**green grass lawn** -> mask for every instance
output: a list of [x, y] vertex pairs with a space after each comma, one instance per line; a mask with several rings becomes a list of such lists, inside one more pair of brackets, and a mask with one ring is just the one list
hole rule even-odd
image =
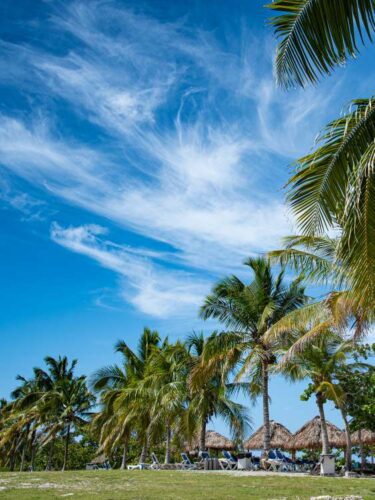
[[359, 479], [273, 476], [261, 477], [238, 476], [216, 473], [202, 473], [170, 471], [118, 471], [41, 472], [27, 473], [0, 473], [0, 498], [21, 499], [69, 498], [86, 499], [96, 498], [105, 500], [126, 499], [199, 499], [207, 500], [216, 499], [273, 499], [308, 499], [312, 496], [327, 495], [361, 495], [366, 499], [375, 499], [375, 479]]

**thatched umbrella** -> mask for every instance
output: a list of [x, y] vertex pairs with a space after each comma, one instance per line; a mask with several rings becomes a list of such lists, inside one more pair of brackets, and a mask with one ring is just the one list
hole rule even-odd
[[370, 446], [375, 445], [375, 432], [365, 429], [360, 430], [362, 431], [355, 431], [355, 432], [351, 434], [351, 440], [353, 445], [361, 445], [361, 444]]
[[[233, 441], [229, 439], [217, 432], [212, 430], [207, 430], [205, 438], [206, 448], [212, 450], [234, 450], [236, 447]], [[190, 452], [194, 451], [199, 449], [199, 440], [196, 436], [190, 443], [186, 443], [186, 450]]]
[[[271, 448], [279, 448], [285, 450], [290, 450], [290, 444], [293, 438], [292, 433], [283, 425], [274, 421], [270, 421], [270, 444]], [[264, 424], [244, 443], [244, 448], [249, 450], [253, 449], [263, 449], [264, 435]]]
[[[318, 449], [322, 447], [321, 430], [321, 424], [320, 417], [317, 416], [305, 424], [294, 434], [290, 449], [298, 450], [305, 449]], [[330, 446], [337, 448], [346, 446], [346, 442], [345, 437], [345, 433], [333, 424], [327, 421], [326, 422]]]

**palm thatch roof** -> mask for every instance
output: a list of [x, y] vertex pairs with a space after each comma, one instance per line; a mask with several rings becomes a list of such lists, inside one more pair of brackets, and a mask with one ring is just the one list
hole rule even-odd
[[[209, 429], [206, 433], [205, 440], [207, 449], [216, 450], [234, 450], [236, 447], [234, 442], [217, 432]], [[186, 451], [192, 451], [199, 448], [199, 438], [197, 435], [190, 443], [186, 443]]]
[[[321, 421], [319, 416], [313, 417], [313, 419], [306, 423], [294, 434], [291, 449], [297, 450], [306, 449], [318, 449], [322, 447], [321, 432]], [[329, 440], [330, 446], [336, 448], [345, 446], [345, 433], [333, 424], [327, 421], [328, 438]]]
[[359, 435], [359, 431], [356, 431], [353, 433], [351, 435], [352, 444], [355, 445], [363, 444], [366, 445], [375, 445], [375, 432], [366, 429], [362, 429], [360, 432], [360, 437]]
[[101, 454], [94, 458], [90, 461], [90, 464], [101, 465], [105, 464], [108, 460], [106, 456], [103, 454]]
[[[290, 449], [290, 444], [293, 438], [292, 433], [283, 425], [275, 421], [271, 421], [270, 424], [271, 448], [278, 448], [286, 450]], [[263, 449], [264, 433], [264, 425], [262, 425], [255, 433], [251, 435], [249, 439], [244, 443], [244, 449]]]

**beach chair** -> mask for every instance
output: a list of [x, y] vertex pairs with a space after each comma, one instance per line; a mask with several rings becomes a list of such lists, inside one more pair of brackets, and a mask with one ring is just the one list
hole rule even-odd
[[170, 464], [160, 463], [158, 459], [158, 458], [154, 452], [152, 452], [151, 455], [152, 462], [151, 467], [151, 469], [158, 470], [171, 470], [176, 469], [176, 464]]
[[204, 469], [204, 467], [205, 461], [210, 459], [211, 458], [209, 452], [207, 451], [200, 451], [199, 454], [200, 460], [195, 462], [194, 463], [198, 470], [199, 469]]
[[294, 465], [293, 461], [284, 455], [281, 451], [276, 449], [275, 452], [276, 459], [280, 461], [281, 462], [279, 470], [288, 471], [293, 471], [294, 469]]
[[155, 453], [153, 451], [151, 454], [152, 463], [151, 465], [151, 469], [156, 470], [160, 470], [162, 468], [160, 463]]
[[187, 470], [193, 470], [197, 469], [197, 465], [191, 462], [189, 457], [188, 457], [187, 453], [181, 453], [182, 462], [179, 464], [178, 465], [180, 469]]
[[129, 470], [144, 470], [149, 469], [151, 468], [151, 464], [143, 463], [138, 463], [140, 464], [132, 465], [128, 465], [127, 468]]
[[220, 465], [222, 469], [231, 470], [237, 470], [238, 468], [238, 463], [237, 461], [232, 455], [229, 451], [225, 450], [222, 451], [224, 457], [223, 459], [219, 459]]
[[262, 468], [267, 471], [277, 472], [281, 470], [283, 463], [280, 459], [278, 459], [274, 450], [269, 450], [268, 455], [260, 460]]
[[254, 470], [260, 470], [261, 466], [260, 457], [256, 456], [252, 456], [251, 460], [253, 465]]

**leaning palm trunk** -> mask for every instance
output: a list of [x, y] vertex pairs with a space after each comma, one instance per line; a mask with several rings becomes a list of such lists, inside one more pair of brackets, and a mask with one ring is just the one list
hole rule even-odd
[[270, 447], [270, 426], [269, 403], [269, 393], [268, 389], [269, 381], [268, 364], [266, 360], [262, 360], [262, 381], [263, 403], [263, 413], [264, 435], [263, 448], [264, 454], [268, 454]]
[[169, 464], [170, 463], [171, 455], [171, 429], [169, 424], [167, 425], [166, 434], [166, 443], [165, 458], [164, 462], [165, 464]]
[[65, 471], [67, 467], [68, 459], [69, 444], [70, 434], [70, 422], [67, 427], [66, 439], [65, 440], [64, 459], [62, 469], [62, 471]]
[[200, 435], [199, 444], [200, 451], [204, 451], [206, 448], [206, 431], [207, 419], [205, 415], [203, 418], [202, 416], [202, 423], [200, 431]]
[[149, 431], [147, 431], [145, 436], [141, 452], [140, 459], [140, 463], [145, 463], [146, 459], [147, 459], [149, 442]]
[[25, 441], [22, 448], [21, 458], [20, 469], [21, 473], [24, 470], [25, 458], [27, 446], [27, 440], [25, 437]]
[[122, 460], [120, 468], [121, 470], [125, 470], [126, 469], [127, 461], [127, 451], [128, 445], [127, 440], [125, 440], [123, 450]]
[[345, 458], [345, 467], [346, 471], [350, 471], [351, 469], [351, 463], [352, 447], [350, 431], [349, 425], [346, 413], [343, 409], [340, 409], [342, 417], [344, 422], [345, 432], [346, 443]]
[[24, 470], [25, 460], [28, 443], [28, 437], [30, 429], [30, 427], [29, 423], [26, 427], [25, 432], [25, 436], [23, 444], [21, 457], [20, 470], [22, 472]]
[[48, 459], [45, 470], [48, 471], [50, 471], [52, 467], [52, 463], [54, 447], [54, 438], [52, 438], [50, 442], [48, 454]]
[[322, 450], [322, 455], [329, 454], [330, 450], [330, 446], [329, 442], [327, 426], [325, 418], [324, 407], [324, 399], [321, 392], [317, 392], [319, 393], [316, 393], [316, 400], [319, 411], [320, 418], [321, 424], [321, 428]]

